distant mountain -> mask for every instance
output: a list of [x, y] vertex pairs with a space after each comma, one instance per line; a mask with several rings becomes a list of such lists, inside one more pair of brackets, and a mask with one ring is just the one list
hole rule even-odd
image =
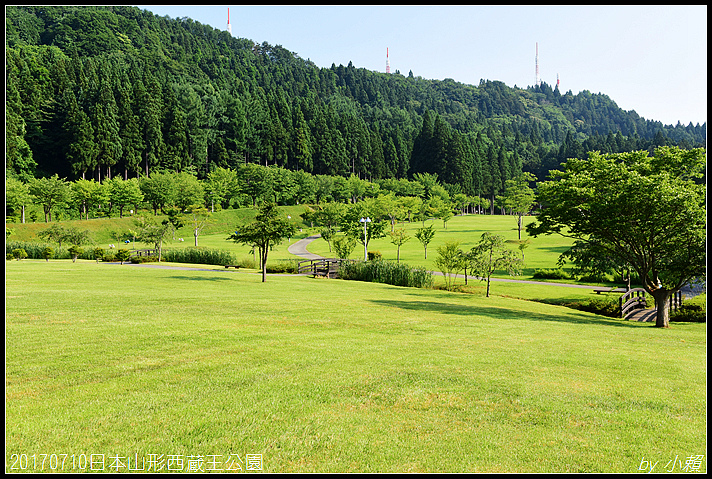
[[560, 92], [546, 84], [531, 89], [512, 88], [500, 82], [483, 80], [477, 85], [376, 72], [342, 65], [321, 68], [278, 45], [258, 44], [185, 18], [173, 19], [133, 7], [18, 6], [6, 8], [6, 129], [8, 174], [24, 178], [58, 173], [71, 179], [119, 174], [134, 176], [160, 169], [191, 171], [203, 178], [215, 166], [234, 167], [247, 161], [326, 175], [356, 175], [367, 179], [412, 177], [415, 173], [436, 173], [441, 181], [467, 194], [492, 195], [500, 193], [506, 180], [526, 170], [541, 178], [568, 157], [585, 155], [587, 151], [620, 152], [671, 144], [686, 148], [706, 145], [706, 125], [666, 125], [623, 110], [604, 94]]

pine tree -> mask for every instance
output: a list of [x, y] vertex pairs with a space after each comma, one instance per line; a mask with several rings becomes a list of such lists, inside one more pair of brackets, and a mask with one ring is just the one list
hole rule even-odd
[[69, 137], [70, 141], [67, 153], [67, 158], [71, 165], [72, 169], [75, 174], [81, 174], [82, 179], [86, 179], [86, 172], [93, 170], [96, 166], [96, 160], [98, 152], [98, 147], [95, 142], [94, 135], [94, 130], [87, 114], [79, 107], [74, 94], [71, 90], [66, 90], [63, 96], [63, 100], [67, 113], [67, 120], [64, 125], [64, 129]]

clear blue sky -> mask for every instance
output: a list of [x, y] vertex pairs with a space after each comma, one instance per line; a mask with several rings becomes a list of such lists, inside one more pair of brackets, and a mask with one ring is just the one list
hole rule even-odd
[[391, 70], [431, 79], [451, 78], [459, 82], [477, 85], [481, 79], [498, 80], [510, 86], [526, 87], [535, 83], [535, 46], [538, 41], [540, 78], [553, 87], [559, 73], [561, 93], [571, 90], [575, 94], [583, 90], [606, 94], [624, 110], [635, 110], [640, 116], [668, 124], [706, 123], [707, 105], [707, 6], [309, 6], [162, 6], [138, 6], [159, 15], [174, 18], [187, 17], [219, 29], [226, 29], [228, 7], [233, 36], [282, 46], [322, 68], [352, 62], [355, 67], [385, 72], [387, 47], [389, 51]]

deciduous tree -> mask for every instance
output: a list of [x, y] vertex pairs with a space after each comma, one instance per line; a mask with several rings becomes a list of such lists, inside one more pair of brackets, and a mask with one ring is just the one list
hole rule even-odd
[[499, 269], [504, 269], [508, 271], [510, 275], [518, 274], [522, 268], [522, 259], [517, 257], [513, 251], [507, 248], [504, 237], [486, 232], [481, 235], [480, 242], [471, 249], [467, 256], [471, 269], [472, 273], [487, 281], [486, 297], [489, 297], [491, 276], [493, 272]]
[[517, 215], [518, 233], [518, 237], [521, 241], [522, 220], [523, 216], [530, 211], [535, 202], [535, 191], [529, 187], [529, 182], [535, 181], [536, 177], [530, 173], [525, 172], [514, 179], [510, 179], [506, 181], [506, 188], [504, 194], [500, 197], [505, 208], [509, 208], [511, 212]]
[[684, 150], [661, 146], [651, 157], [647, 151], [603, 155], [596, 152], [589, 153], [588, 159], [571, 158], [562, 165], [564, 169], [551, 171], [552, 180], [539, 183], [537, 197], [544, 207], [536, 222], [526, 226], [530, 235], [557, 233], [574, 239], [579, 250], [586, 252], [585, 244], [605, 251], [620, 264], [627, 264], [638, 274], [645, 290], [654, 297], [657, 308], [656, 327], [669, 327], [669, 297], [692, 279], [706, 275], [706, 186], [698, 182], [706, 165], [705, 149]]
[[249, 245], [257, 248], [260, 256], [260, 262], [262, 273], [262, 282], [266, 282], [266, 265], [268, 253], [274, 246], [280, 244], [284, 239], [292, 236], [296, 231], [296, 226], [287, 219], [281, 216], [275, 203], [265, 202], [261, 206], [257, 215], [252, 223], [238, 227], [234, 234], [230, 235], [227, 239], [232, 240], [238, 243]]

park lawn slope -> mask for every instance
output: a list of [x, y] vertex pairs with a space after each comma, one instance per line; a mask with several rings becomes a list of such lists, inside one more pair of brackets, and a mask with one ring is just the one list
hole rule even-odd
[[706, 451], [706, 333], [704, 324], [675, 324], [669, 331], [530, 301], [296, 276], [271, 276], [262, 284], [258, 275], [229, 271], [174, 270], [79, 261], [7, 261], [6, 265], [6, 472], [11, 472], [15, 454], [105, 454], [107, 472], [111, 456], [146, 458], [153, 454], [200, 456], [225, 459], [262, 453], [264, 472], [637, 472], [643, 458], [664, 464]]

